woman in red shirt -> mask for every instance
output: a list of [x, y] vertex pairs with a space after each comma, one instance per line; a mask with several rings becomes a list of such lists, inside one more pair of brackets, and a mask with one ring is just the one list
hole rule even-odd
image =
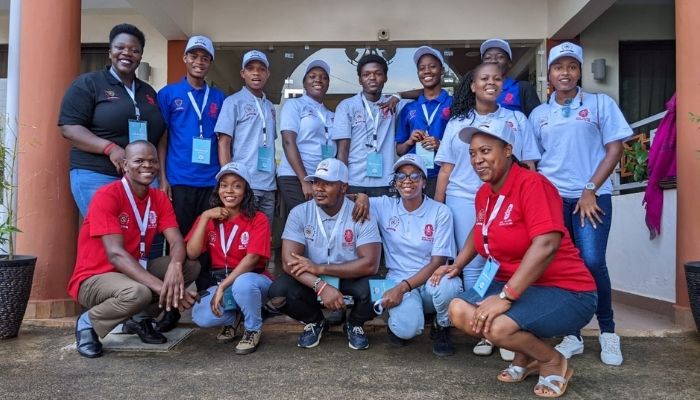
[[249, 174], [243, 165], [233, 162], [223, 166], [216, 176], [218, 183], [212, 195], [212, 208], [205, 211], [195, 222], [186, 239], [188, 259], [195, 260], [204, 252], [210, 252], [212, 267], [211, 276], [218, 283], [208, 289], [208, 294], [192, 309], [192, 321], [201, 327], [224, 326], [217, 340], [230, 343], [235, 337], [236, 326], [243, 316], [245, 332], [235, 349], [236, 354], [248, 354], [255, 351], [260, 339], [262, 324], [262, 305], [272, 281], [265, 268], [270, 255], [270, 227], [265, 215], [257, 209], [253, 192], [249, 184]]
[[570, 238], [562, 217], [562, 201], [555, 187], [542, 175], [524, 168], [512, 154], [513, 134], [503, 122], [494, 119], [460, 130], [459, 137], [470, 145], [469, 152], [473, 168], [485, 184], [477, 191], [476, 202], [477, 221], [454, 265], [440, 267], [432, 277], [438, 281], [443, 274], [456, 278], [464, 266], [479, 253], [487, 259], [487, 263], [475, 285], [464, 292], [462, 297], [452, 301], [449, 308], [450, 319], [456, 327], [475, 337], [483, 336], [496, 345], [515, 351], [515, 359], [497, 378], [505, 382], [520, 382], [530, 374], [539, 372], [540, 378], [533, 392], [540, 397], [557, 397], [563, 394], [573, 372], [562, 355], [539, 338], [564, 335], [573, 328], [580, 329], [590, 321], [595, 311], [597, 299], [595, 282], [580, 257]]

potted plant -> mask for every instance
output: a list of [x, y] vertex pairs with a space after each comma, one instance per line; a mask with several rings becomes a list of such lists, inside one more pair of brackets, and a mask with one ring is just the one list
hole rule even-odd
[[[16, 226], [16, 186], [15, 181], [17, 148], [16, 141], [16, 136], [13, 129], [2, 129], [3, 143], [0, 147], [0, 189], [2, 193], [0, 199], [0, 339], [16, 337], [19, 331], [29, 298], [31, 290], [36, 257], [15, 254], [15, 236], [19, 231]], [[4, 120], [1, 125], [7, 127]]]

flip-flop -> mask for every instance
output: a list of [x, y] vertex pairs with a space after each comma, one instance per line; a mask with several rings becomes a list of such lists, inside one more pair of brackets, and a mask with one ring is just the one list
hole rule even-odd
[[[567, 388], [568, 383], [572, 376], [574, 371], [568, 367], [564, 377], [557, 375], [550, 375], [545, 377], [539, 376], [538, 382], [533, 391], [539, 387], [543, 386], [549, 389], [554, 393], [546, 393], [539, 394], [535, 391], [534, 394], [539, 397], [554, 398], [562, 396], [565, 392]], [[557, 383], [561, 384], [560, 387]]]
[[[507, 383], [517, 383], [521, 382], [526, 379], [530, 375], [539, 372], [539, 366], [536, 360], [531, 362], [531, 363], [524, 367], [511, 364], [498, 375], [497, 378], [499, 381]], [[507, 376], [502, 376], [507, 373]]]

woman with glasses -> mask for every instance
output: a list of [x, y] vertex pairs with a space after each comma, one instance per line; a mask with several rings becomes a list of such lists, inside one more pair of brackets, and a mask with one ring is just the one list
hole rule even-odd
[[[620, 365], [623, 361], [619, 336], [615, 334], [611, 296], [611, 285], [606, 262], [606, 251], [612, 216], [611, 194], [613, 189], [610, 176], [620, 159], [623, 150], [622, 141], [633, 133], [616, 103], [607, 95], [584, 92], [578, 85], [581, 76], [582, 48], [573, 43], [565, 42], [551, 49], [548, 61], [548, 80], [555, 90], [548, 102], [536, 108], [530, 116], [537, 142], [543, 153], [537, 169], [554, 184], [563, 199], [565, 224], [586, 265], [595, 279], [598, 292], [598, 303], [596, 314], [600, 328], [601, 361], [609, 365]], [[583, 343], [578, 330], [566, 335], [557, 348], [567, 358], [583, 352]]]
[[462, 291], [461, 281], [457, 279], [443, 279], [434, 285], [426, 284], [433, 271], [455, 255], [452, 214], [446, 206], [431, 199], [425, 195], [427, 169], [419, 155], [407, 154], [395, 161], [393, 185], [399, 194], [400, 198], [385, 196], [369, 198], [359, 193], [356, 201], [366, 207], [369, 202], [370, 218], [377, 220], [382, 238], [387, 269], [387, 277], [395, 286], [384, 293], [379, 305], [388, 310], [388, 333], [393, 344], [403, 346], [410, 339], [421, 334], [425, 324], [424, 313], [437, 313], [431, 335], [433, 342], [433, 353], [440, 357], [454, 354], [454, 347], [449, 337], [450, 323], [447, 314], [448, 303]]

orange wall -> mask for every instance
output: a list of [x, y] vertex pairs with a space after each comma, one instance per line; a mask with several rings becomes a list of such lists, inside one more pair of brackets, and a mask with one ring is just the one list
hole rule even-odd
[[183, 59], [184, 50], [186, 45], [186, 41], [180, 40], [168, 40], [167, 63], [167, 84], [179, 81], [186, 73], [186, 68]]

